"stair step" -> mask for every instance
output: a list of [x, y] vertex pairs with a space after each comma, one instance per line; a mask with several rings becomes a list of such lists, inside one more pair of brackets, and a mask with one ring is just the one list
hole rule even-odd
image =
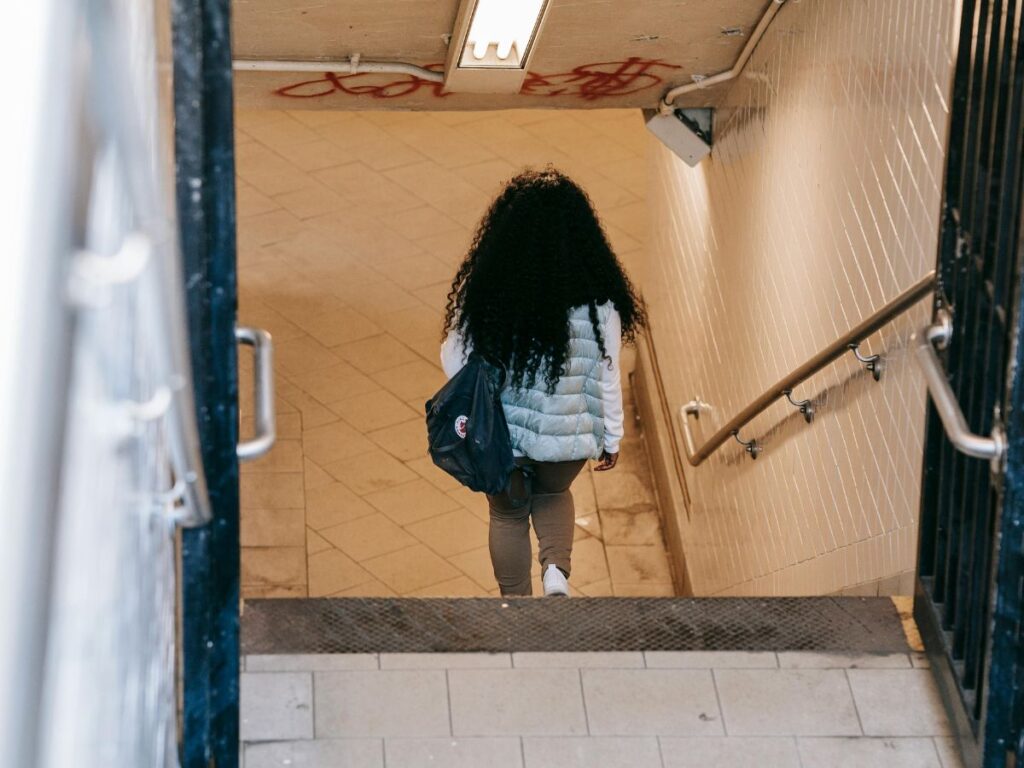
[[870, 653], [905, 653], [910, 650], [895, 606], [889, 598], [828, 597], [797, 598], [577, 598], [558, 600], [535, 598], [330, 598], [246, 600], [242, 620], [242, 654], [535, 652], [662, 650], [707, 651], [814, 651]]

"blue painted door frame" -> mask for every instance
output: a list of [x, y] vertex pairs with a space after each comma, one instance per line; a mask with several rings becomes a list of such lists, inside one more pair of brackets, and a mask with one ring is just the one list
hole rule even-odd
[[172, 0], [173, 24], [176, 184], [181, 243], [184, 256], [190, 340], [196, 403], [204, 464], [215, 517], [208, 526], [183, 532], [182, 561], [183, 630], [182, 634], [184, 701], [182, 764], [187, 768], [238, 766], [239, 558], [239, 479], [236, 453], [237, 435], [236, 280], [235, 178], [229, 0]]
[[935, 409], [929, 406], [923, 477], [917, 591], [914, 612], [968, 767], [994, 768], [1024, 764], [1024, 646], [1021, 626], [1024, 591], [1024, 320], [1022, 216], [1024, 164], [1024, 11], [1019, 0], [963, 0], [959, 42], [953, 87], [938, 262], [938, 304], [952, 316], [952, 337], [943, 359], [951, 386], [972, 431], [988, 435], [996, 427], [1003, 429], [1009, 444], [1003, 467], [958, 453], [947, 439]]

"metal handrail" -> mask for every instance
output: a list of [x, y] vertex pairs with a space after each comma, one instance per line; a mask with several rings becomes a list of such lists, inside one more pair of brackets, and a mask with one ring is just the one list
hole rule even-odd
[[990, 460], [994, 471], [998, 472], [1007, 446], [1005, 436], [999, 426], [995, 426], [988, 437], [975, 434], [970, 429], [953, 391], [946, 377], [935, 349], [945, 349], [952, 336], [951, 318], [947, 312], [941, 310], [937, 315], [935, 323], [926, 327], [917, 336], [916, 357], [924, 375], [931, 397], [949, 440], [956, 449], [968, 456]]
[[[732, 418], [710, 438], [697, 448], [690, 427], [689, 416], [698, 417], [708, 406], [698, 397], [682, 406], [680, 412], [688, 463], [696, 468], [716, 450], [736, 435], [738, 431], [777, 400], [850, 350], [850, 345], [859, 343], [934, 291], [936, 283], [936, 272], [932, 270], [881, 308], [848, 332], [834, 341], [766, 390]], [[760, 448], [754, 444], [755, 451], [747, 450], [754, 455]]]
[[265, 455], [272, 447], [276, 438], [276, 429], [273, 375], [273, 351], [271, 334], [261, 329], [239, 325], [235, 330], [235, 337], [240, 344], [251, 346], [254, 352], [254, 374], [255, 435], [252, 439], [238, 443], [236, 450], [238, 459], [244, 461], [255, 459]]

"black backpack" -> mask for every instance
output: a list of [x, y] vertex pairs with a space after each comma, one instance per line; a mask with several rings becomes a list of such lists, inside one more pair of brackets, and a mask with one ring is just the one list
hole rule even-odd
[[426, 404], [426, 420], [430, 456], [435, 464], [471, 490], [496, 495], [508, 490], [511, 474], [515, 467], [508, 428], [500, 398], [505, 378], [504, 371], [471, 354], [464, 367], [441, 388]]

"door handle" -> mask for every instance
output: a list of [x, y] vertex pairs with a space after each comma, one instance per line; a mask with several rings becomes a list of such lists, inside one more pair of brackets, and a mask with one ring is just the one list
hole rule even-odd
[[273, 348], [271, 334], [261, 329], [243, 326], [239, 326], [234, 330], [237, 343], [252, 347], [254, 352], [254, 374], [253, 378], [255, 417], [255, 435], [252, 439], [238, 443], [236, 451], [239, 461], [247, 461], [262, 457], [270, 450], [276, 440], [276, 430], [273, 367]]
[[952, 334], [951, 318], [947, 312], [940, 310], [935, 323], [925, 328], [917, 335], [915, 353], [925, 378], [931, 397], [949, 440], [958, 451], [976, 458], [989, 459], [995, 472], [1000, 471], [1003, 457], [1006, 451], [1006, 439], [1001, 429], [995, 425], [990, 436], [977, 435], [971, 431], [936, 353], [936, 349], [946, 348]]

